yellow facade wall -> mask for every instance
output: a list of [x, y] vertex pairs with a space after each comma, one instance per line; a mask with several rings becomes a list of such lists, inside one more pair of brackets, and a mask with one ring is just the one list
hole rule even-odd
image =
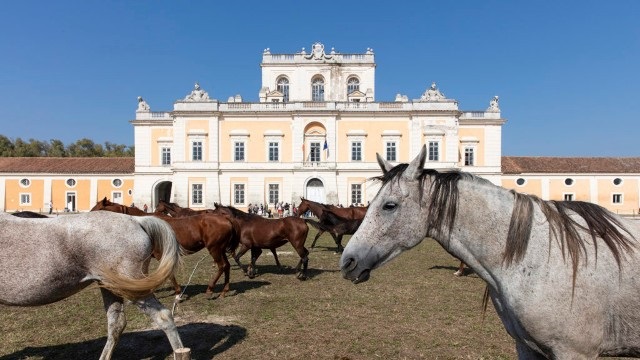
[[[27, 188], [20, 185], [20, 179], [11, 179], [5, 181], [5, 209], [12, 209], [24, 211], [26, 210], [30, 211], [39, 212], [43, 211], [48, 208], [45, 203], [49, 200], [45, 201], [43, 196], [44, 192], [44, 180], [38, 180], [30, 179], [30, 184]], [[28, 194], [30, 198], [30, 204], [20, 204], [20, 194]]]
[[394, 132], [398, 132], [400, 135], [398, 146], [400, 147], [397, 162], [409, 162], [409, 152], [407, 146], [409, 135], [409, 123], [405, 120], [399, 119], [387, 119], [383, 120], [363, 119], [359, 118], [354, 120], [344, 118], [337, 122], [337, 130], [336, 128], [338, 146], [337, 162], [351, 162], [351, 152], [350, 143], [355, 137], [360, 138], [360, 135], [350, 136], [349, 133], [357, 133], [364, 132], [363, 149], [363, 154], [362, 162], [367, 162], [376, 161], [376, 153], [385, 154], [384, 143], [385, 137], [383, 137], [383, 133]]
[[565, 177], [560, 179], [551, 179], [549, 182], [549, 200], [564, 200], [564, 194], [573, 194], [573, 201], [591, 201], [590, 183], [589, 179], [573, 178], [573, 185], [565, 185]]
[[[459, 148], [459, 162], [462, 167], [464, 164], [464, 149], [465, 145], [475, 145], [475, 162], [474, 166], [485, 166], [485, 128], [476, 128], [460, 127], [459, 130], [459, 138], [461, 142]], [[461, 141], [465, 138], [474, 138], [479, 141], [476, 143], [466, 143]]]
[[540, 197], [542, 196], [542, 181], [539, 179], [527, 179], [524, 185], [520, 186], [516, 185], [516, 179], [502, 179], [502, 186], [508, 189], [512, 189], [520, 193], [526, 194], [533, 195]]
[[160, 139], [173, 138], [173, 132], [172, 128], [153, 128], [151, 131], [151, 139], [150, 160], [152, 166], [161, 166], [161, 150], [160, 152], [161, 144]]
[[269, 122], [256, 119], [231, 120], [227, 120], [220, 122], [220, 141], [219, 154], [220, 162], [234, 162], [233, 146], [235, 137], [232, 133], [234, 131], [245, 130], [251, 135], [239, 137], [245, 142], [245, 162], [252, 162], [263, 163], [268, 161], [268, 157], [267, 141], [264, 136], [274, 133], [282, 134], [282, 136], [274, 136], [280, 143], [280, 162], [291, 162], [293, 158], [292, 153], [292, 140], [290, 119], [285, 120], [271, 119]]

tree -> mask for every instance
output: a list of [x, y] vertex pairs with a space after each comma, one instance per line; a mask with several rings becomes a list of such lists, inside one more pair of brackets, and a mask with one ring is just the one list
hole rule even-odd
[[64, 143], [60, 140], [56, 139], [51, 139], [50, 142], [50, 146], [48, 156], [53, 157], [66, 157], [67, 155], [67, 151], [66, 151]]
[[14, 149], [14, 145], [12, 141], [4, 135], [0, 135], [0, 157], [9, 157], [13, 156]]

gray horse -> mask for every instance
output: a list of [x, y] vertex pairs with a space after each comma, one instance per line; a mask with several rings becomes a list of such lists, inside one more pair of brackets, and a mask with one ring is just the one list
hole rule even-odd
[[361, 226], [348, 243], [341, 258], [341, 268], [344, 277], [356, 283], [368, 280], [372, 270], [383, 265], [404, 251], [413, 248], [426, 237], [434, 238], [451, 254], [470, 266], [488, 284], [488, 294], [508, 333], [515, 339], [519, 359], [593, 359], [599, 356], [640, 356], [640, 277], [636, 272], [640, 264], [637, 248], [640, 229], [638, 225], [591, 203], [546, 201], [502, 188], [471, 174], [454, 171], [438, 172], [424, 168], [426, 150], [423, 146], [419, 156], [410, 163], [394, 167], [378, 156], [383, 173], [381, 189], [372, 202]]
[[[99, 359], [110, 359], [115, 346], [126, 324], [123, 297], [132, 300], [165, 332], [174, 351], [183, 347], [171, 314], [153, 295], [153, 291], [177, 270], [180, 259], [180, 248], [170, 227], [162, 220], [152, 217], [136, 217], [108, 212], [92, 212], [87, 214], [70, 215], [47, 219], [21, 218], [0, 212], [0, 268], [0, 304], [14, 306], [37, 306], [55, 302], [70, 296], [95, 282], [100, 285], [108, 322], [107, 342]], [[151, 274], [147, 274], [151, 254], [155, 247], [163, 254], [157, 269]]]

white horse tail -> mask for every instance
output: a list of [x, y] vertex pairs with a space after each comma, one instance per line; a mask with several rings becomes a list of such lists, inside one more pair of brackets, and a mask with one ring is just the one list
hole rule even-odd
[[164, 221], [158, 218], [151, 216], [145, 216], [141, 217], [133, 217], [141, 226], [148, 235], [153, 245], [154, 253], [162, 253], [157, 269], [152, 273], [140, 278], [135, 278], [124, 276], [111, 269], [102, 274], [101, 286], [109, 290], [119, 296], [132, 300], [140, 299], [151, 295], [155, 289], [164, 283], [169, 277], [174, 276], [181, 265], [182, 248], [176, 239], [173, 229]]

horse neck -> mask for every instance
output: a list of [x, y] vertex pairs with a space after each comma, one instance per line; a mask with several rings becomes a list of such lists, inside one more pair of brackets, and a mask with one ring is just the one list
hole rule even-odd
[[[473, 180], [460, 180], [458, 184], [458, 203], [455, 220], [452, 227], [456, 232], [449, 229], [433, 230], [428, 235], [436, 240], [450, 253], [474, 269], [478, 275], [491, 285], [497, 285], [495, 277], [502, 267], [502, 255], [504, 251], [514, 203], [512, 195], [505, 189]], [[426, 214], [428, 210], [424, 210]]]
[[325, 209], [325, 205], [308, 200], [307, 201], [307, 205], [309, 209], [313, 213], [317, 216], [320, 216], [324, 210]]

